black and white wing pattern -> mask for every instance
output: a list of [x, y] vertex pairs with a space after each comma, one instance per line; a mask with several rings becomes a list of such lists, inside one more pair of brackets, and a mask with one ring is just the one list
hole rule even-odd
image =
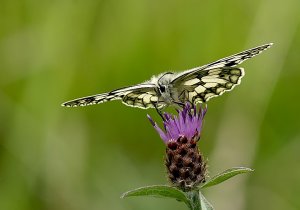
[[76, 99], [63, 103], [62, 106], [71, 107], [84, 106], [97, 104], [109, 101], [116, 100], [122, 100], [123, 104], [130, 106], [145, 109], [158, 107], [156, 108], [161, 108], [166, 105], [159, 101], [159, 97], [157, 96], [157, 92], [155, 84], [139, 84], [139, 85], [118, 89], [107, 93], [99, 94], [85, 97]]
[[224, 92], [232, 90], [236, 85], [240, 84], [241, 79], [244, 75], [244, 69], [235, 67], [237, 65], [248, 59], [253, 57], [257, 55], [263, 51], [271, 47], [272, 43], [270, 43], [247, 50], [225, 58], [216, 61], [203, 66], [197, 67], [180, 73], [173, 79], [172, 83], [174, 87], [177, 87], [179, 96], [178, 99], [182, 102], [188, 101], [194, 104], [200, 103], [207, 102], [210, 98], [218, 96], [224, 93]]
[[83, 106], [97, 104], [113, 100], [121, 100], [126, 105], [145, 109], [152, 108], [160, 109], [166, 106], [176, 104], [184, 104], [188, 101], [194, 104], [207, 102], [210, 98], [218, 96], [224, 93], [224, 92], [232, 90], [235, 86], [239, 84], [244, 74], [244, 70], [235, 66], [257, 55], [271, 46], [272, 43], [256, 47], [236, 54], [216, 61], [203, 66], [198, 67], [178, 73], [167, 72], [153, 77], [148, 81], [140, 84], [119, 89], [109, 92], [85, 97], [69, 101], [62, 104], [64, 106], [70, 107]]

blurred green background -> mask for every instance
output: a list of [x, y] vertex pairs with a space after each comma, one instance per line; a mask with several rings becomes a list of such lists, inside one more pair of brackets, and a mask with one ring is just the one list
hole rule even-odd
[[200, 144], [200, 148], [208, 160], [211, 175], [233, 166], [244, 166], [254, 168], [254, 173], [238, 177], [204, 192], [208, 200], [218, 209], [232, 210], [269, 209], [300, 209], [300, 117], [300, 73], [299, 66], [300, 44], [300, 0], [244, 0], [211, 1], [197, 0], [180, 1], [120, 0], [72, 0], [48, 1], [26, 0], [0, 0], [0, 210], [38, 210], [45, 209], [100, 210], [104, 209], [119, 210], [187, 209], [183, 204], [169, 200], [145, 198], [118, 199], [123, 192], [133, 188], [147, 185], [167, 183], [163, 161], [165, 147], [146, 118], [147, 112], [159, 121], [155, 110], [144, 110], [127, 107], [116, 101], [95, 106], [76, 108], [66, 108], [59, 106], [62, 102], [78, 97], [99, 93], [145, 81], [155, 74], [170, 70], [182, 70], [198, 66], [261, 44], [274, 42], [273, 47], [262, 54], [242, 64], [246, 72], [241, 84], [232, 91], [210, 101]]

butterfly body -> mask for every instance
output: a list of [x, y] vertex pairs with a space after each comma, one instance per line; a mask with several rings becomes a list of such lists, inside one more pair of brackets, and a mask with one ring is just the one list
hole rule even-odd
[[250, 58], [257, 55], [272, 45], [272, 43], [256, 47], [236, 54], [196, 68], [177, 73], [171, 72], [166, 72], [157, 76], [153, 76], [150, 80], [140, 84], [119, 89], [106, 93], [89, 96], [69, 101], [62, 104], [64, 106], [71, 107], [91, 105], [113, 100], [121, 100], [126, 105], [145, 109], [152, 108], [160, 109], [166, 106], [173, 105], [181, 105], [189, 102], [194, 104], [207, 102], [211, 98], [221, 95], [225, 92], [230, 90], [240, 83], [241, 79], [244, 75], [244, 70], [235, 66]]
[[158, 75], [160, 76], [154, 77], [152, 79], [153, 84], [156, 84], [158, 91], [159, 101], [164, 101], [167, 105], [171, 105], [174, 104], [174, 101], [178, 102], [178, 92], [177, 87], [174, 87], [173, 83], [172, 85], [172, 80], [176, 77], [176, 73], [171, 72], [167, 72], [165, 73]]

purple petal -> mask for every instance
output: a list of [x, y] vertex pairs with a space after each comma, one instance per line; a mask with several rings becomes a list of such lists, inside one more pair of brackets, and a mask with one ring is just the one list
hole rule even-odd
[[205, 115], [207, 110], [207, 106], [200, 106], [198, 111], [196, 106], [187, 102], [185, 106], [182, 110], [177, 110], [178, 115], [172, 115], [168, 113], [164, 113], [165, 118], [163, 123], [164, 129], [163, 131], [154, 121], [148, 114], [147, 116], [152, 125], [158, 133], [164, 142], [164, 143], [168, 143], [170, 141], [175, 141], [182, 136], [186, 137], [190, 140], [193, 138], [200, 138], [203, 121]]
[[164, 131], [160, 128], [158, 127], [160, 126], [155, 125], [157, 126], [154, 126], [155, 129], [158, 133], [164, 142], [166, 145], [167, 143], [169, 138], [168, 137]]
[[152, 125], [153, 126], [155, 126], [155, 122], [153, 120], [150, 115], [147, 114], [147, 117]]

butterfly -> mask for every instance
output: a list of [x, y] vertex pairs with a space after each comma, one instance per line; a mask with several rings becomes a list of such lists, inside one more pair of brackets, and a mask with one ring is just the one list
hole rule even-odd
[[156, 108], [158, 112], [163, 108], [170, 105], [179, 105], [181, 106], [188, 102], [194, 104], [207, 102], [211, 98], [221, 95], [227, 91], [231, 91], [236, 85], [240, 84], [241, 79], [244, 75], [244, 68], [234, 67], [242, 62], [255, 56], [272, 46], [272, 42], [253, 48], [244, 51], [221, 59], [214, 62], [178, 73], [172, 72], [166, 72], [157, 76], [153, 76], [150, 80], [139, 84], [118, 89], [108, 92], [76, 99], [63, 103], [62, 106], [71, 107], [83, 106], [97, 104], [114, 100], [121, 100], [126, 105], [143, 109]]

